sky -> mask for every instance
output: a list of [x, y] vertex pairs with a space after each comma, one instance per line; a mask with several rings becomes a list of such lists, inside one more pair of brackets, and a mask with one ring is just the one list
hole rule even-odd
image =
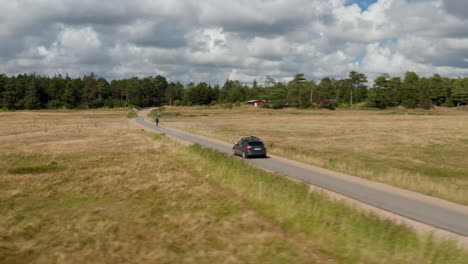
[[371, 80], [384, 73], [394, 76], [403, 76], [406, 71], [413, 71], [422, 76], [431, 76], [436, 73], [448, 77], [468, 77], [468, 1], [464, 0], [232, 0], [110, 0], [0, 0], [0, 74], [34, 73], [51, 76], [58, 73], [79, 77], [91, 72], [108, 79], [117, 79], [163, 75], [170, 81], [222, 83], [228, 78], [246, 83], [263, 82], [266, 74], [280, 81], [287, 81], [297, 73], [304, 73], [307, 79], [318, 80], [325, 77], [344, 78], [351, 71], [363, 72]]

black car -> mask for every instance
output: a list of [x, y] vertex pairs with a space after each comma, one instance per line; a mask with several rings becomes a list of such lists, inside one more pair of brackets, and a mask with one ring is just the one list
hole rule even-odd
[[266, 148], [264, 144], [258, 137], [251, 136], [249, 137], [244, 137], [234, 144], [232, 151], [234, 155], [240, 155], [244, 158], [247, 158], [253, 156], [266, 157], [267, 153], [267, 152]]

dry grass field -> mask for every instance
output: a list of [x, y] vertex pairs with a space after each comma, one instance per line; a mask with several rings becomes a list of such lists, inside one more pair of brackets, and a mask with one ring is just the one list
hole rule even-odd
[[[437, 241], [430, 236], [417, 234], [407, 227], [380, 220], [377, 216], [359, 211], [348, 205], [334, 202], [322, 195], [310, 191], [306, 185], [294, 183], [282, 177], [249, 166], [241, 160], [195, 146], [189, 147], [180, 145], [159, 134], [152, 134], [128, 123], [126, 110], [95, 110], [91, 111], [56, 111], [0, 112], [0, 263], [350, 263], [375, 263], [379, 264], [410, 263], [441, 263], [464, 264], [468, 258], [468, 252], [449, 241]], [[259, 198], [258, 183], [263, 183], [263, 194]], [[228, 119], [230, 112], [220, 112]]]
[[96, 111], [38, 112], [0, 112], [0, 263], [243, 263], [315, 263], [308, 253], [298, 249], [259, 222], [256, 215], [225, 199], [178, 161], [179, 149], [186, 149], [162, 140], [153, 140], [138, 129], [129, 126], [125, 117], [126, 111]]
[[463, 204], [468, 205], [468, 111], [459, 111], [455, 109], [421, 110], [411, 110], [397, 109], [381, 111], [317, 110], [299, 110], [295, 109], [273, 110], [248, 107], [235, 107], [231, 110], [213, 107], [167, 107], [161, 114], [162, 125], [173, 127], [226, 141], [233, 142], [244, 136], [256, 135], [267, 143], [270, 153], [341, 172], [385, 183]]

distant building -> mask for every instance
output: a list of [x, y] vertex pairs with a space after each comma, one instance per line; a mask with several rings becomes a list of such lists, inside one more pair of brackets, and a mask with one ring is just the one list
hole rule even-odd
[[255, 106], [256, 107], [265, 103], [266, 103], [266, 100], [254, 99], [256, 100], [250, 100], [246, 102], [249, 105]]
[[317, 106], [321, 106], [327, 103], [336, 103], [334, 104], [338, 103], [338, 100], [336, 99], [323, 99], [315, 103]]

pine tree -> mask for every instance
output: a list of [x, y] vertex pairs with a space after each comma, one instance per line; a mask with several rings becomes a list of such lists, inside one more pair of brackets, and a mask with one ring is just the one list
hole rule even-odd
[[35, 79], [32, 79], [27, 86], [26, 90], [26, 94], [24, 98], [24, 108], [27, 109], [39, 109], [41, 108], [41, 104], [40, 102], [38, 89], [35, 83]]
[[430, 89], [430, 96], [433, 104], [435, 105], [439, 105], [443, 104], [446, 100], [448, 96], [448, 92], [446, 87], [444, 87], [444, 82], [440, 75], [439, 74], [435, 74], [431, 77], [430, 82], [430, 84], [428, 88]]
[[3, 75], [5, 74], [0, 74], [0, 109], [2, 108], [6, 108], [6, 106], [4, 106], [4, 101], [3, 94], [5, 90], [5, 86], [7, 81], [7, 76]]
[[285, 86], [282, 82], [278, 82], [269, 90], [269, 94], [268, 96], [270, 100], [270, 103], [271, 107], [276, 109], [283, 108], [286, 100], [287, 95], [287, 91]]
[[61, 98], [61, 99], [65, 105], [66, 108], [71, 109], [77, 107], [80, 103], [80, 92], [82, 89], [82, 83], [80, 78], [72, 80], [67, 80], [67, 82]]
[[356, 102], [360, 102], [362, 100], [366, 99], [367, 95], [367, 87], [363, 84], [367, 83], [367, 78], [364, 74], [355, 72], [356, 71], [351, 71], [349, 74], [349, 79], [351, 80], [350, 99], [350, 105], [351, 105]]
[[4, 86], [4, 90], [2, 94], [3, 102], [2, 104], [4, 108], [9, 109], [17, 109], [17, 103], [20, 99], [21, 97], [18, 92], [16, 88], [16, 77], [12, 76], [6, 80]]
[[[170, 83], [167, 88], [165, 92], [166, 102], [170, 103], [169, 104], [169, 105], [173, 105], [175, 101], [180, 100], [182, 99], [182, 95], [183, 85], [179, 83]], [[219, 88], [218, 86], [218, 90], [219, 92]]]
[[88, 76], [84, 76], [83, 81], [84, 85], [82, 93], [82, 104], [89, 107], [95, 107], [99, 105], [99, 95], [96, 77], [94, 73], [93, 72]]
[[468, 104], [468, 78], [463, 78], [465, 79], [459, 79], [455, 82], [455, 86], [453, 90], [453, 99], [457, 104], [458, 107], [463, 104]]
[[401, 78], [399, 77], [394, 77], [389, 80], [388, 84], [387, 93], [386, 91], [389, 106], [396, 106], [401, 104], [401, 99], [402, 85]]
[[418, 104], [418, 93], [419, 77], [416, 73], [412, 72], [406, 72], [404, 80], [402, 85], [401, 98], [401, 103], [404, 107], [411, 108], [415, 108]]
[[422, 78], [419, 80], [418, 95], [418, 100], [419, 106], [425, 109], [428, 109], [432, 107], [431, 92], [431, 80], [426, 78]]
[[304, 74], [300, 73], [297, 73], [294, 78], [288, 83], [287, 88], [288, 95], [287, 96], [288, 100], [295, 101], [299, 101], [300, 99], [300, 94], [301, 94], [304, 87], [304, 81], [306, 81]]
[[315, 98], [319, 101], [319, 100], [335, 98], [334, 94], [335, 92], [335, 87], [334, 83], [332, 79], [328, 77], [324, 77], [320, 82], [317, 87], [316, 94]]
[[380, 76], [374, 80], [374, 87], [369, 90], [368, 97], [368, 105], [371, 107], [382, 108], [386, 108], [389, 104], [389, 87], [390, 87], [389, 83], [390, 83], [386, 76], [382, 75], [383, 76]]

